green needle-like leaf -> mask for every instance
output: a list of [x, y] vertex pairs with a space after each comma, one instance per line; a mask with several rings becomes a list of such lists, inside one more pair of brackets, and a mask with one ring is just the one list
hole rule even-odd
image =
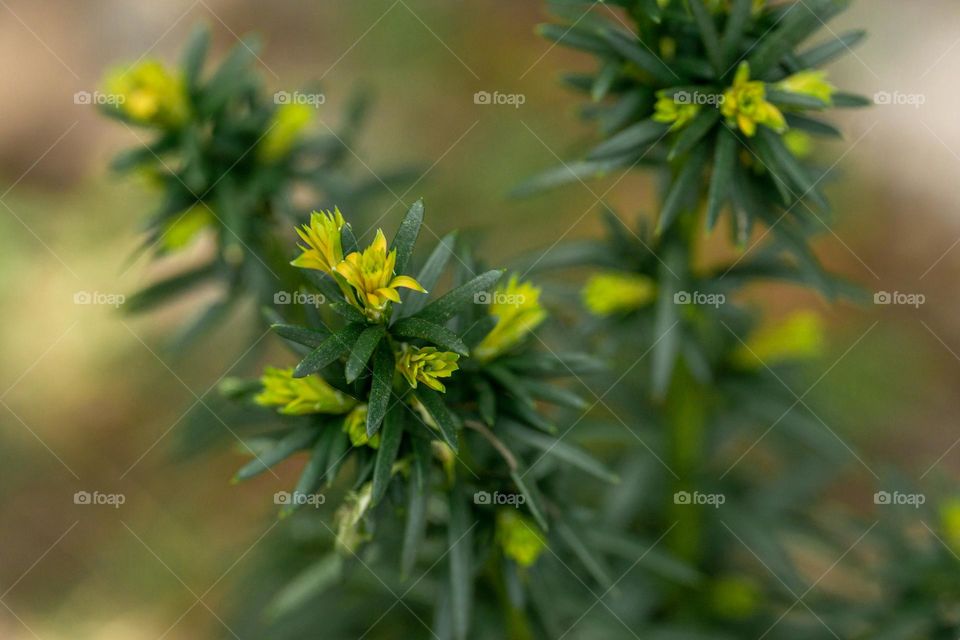
[[294, 371], [293, 377], [300, 378], [312, 374], [327, 366], [350, 351], [356, 341], [364, 330], [365, 326], [359, 323], [352, 323], [334, 333], [298, 364]]
[[388, 410], [383, 422], [380, 445], [378, 449], [373, 475], [373, 483], [371, 505], [377, 505], [385, 494], [392, 476], [392, 468], [400, 448], [407, 409], [397, 404]]
[[350, 383], [357, 379], [364, 371], [369, 360], [380, 341], [384, 337], [386, 330], [385, 325], [374, 325], [365, 329], [355, 343], [348, 358], [345, 370], [345, 377], [347, 382]]
[[394, 375], [395, 362], [394, 355], [387, 341], [381, 341], [375, 351], [373, 363], [373, 372], [368, 407], [366, 427], [367, 434], [370, 438], [377, 432], [388, 410], [391, 399], [391, 391]]
[[391, 248], [397, 251], [395, 266], [395, 273], [400, 274], [405, 274], [407, 265], [411, 256], [423, 222], [424, 212], [424, 206], [421, 198], [411, 206], [401, 224], [391, 244]]
[[456, 288], [429, 304], [414, 317], [437, 324], [446, 322], [465, 306], [474, 303], [477, 295], [484, 292], [489, 292], [503, 274], [503, 270], [492, 270], [484, 273]]

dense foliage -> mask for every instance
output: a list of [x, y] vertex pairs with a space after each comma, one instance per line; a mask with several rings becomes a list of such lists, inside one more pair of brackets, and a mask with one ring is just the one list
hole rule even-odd
[[[597, 124], [601, 139], [584, 157], [526, 181], [520, 195], [639, 167], [654, 172], [663, 188], [654, 224], [627, 222], [607, 208], [607, 237], [552, 246], [512, 272], [488, 269], [480, 251], [450, 234], [425, 253], [417, 249], [424, 218], [423, 202], [413, 202], [390, 241], [382, 229], [364, 228], [361, 197], [370, 191], [346, 174], [344, 148], [360, 122], [355, 111], [342, 134], [315, 138], [309, 131], [309, 106], [270, 103], [250, 65], [252, 42], [237, 47], [211, 76], [202, 74], [208, 39], [202, 30], [192, 39], [179, 71], [148, 61], [109, 76], [107, 89], [128, 98], [108, 111], [127, 124], [156, 132], [151, 145], [120, 156], [118, 167], [142, 169], [163, 188], [159, 210], [149, 219], [145, 247], [165, 255], [205, 235], [214, 239], [210, 260], [138, 293], [130, 306], [145, 310], [213, 278], [225, 285], [225, 296], [188, 329], [187, 336], [214, 325], [237, 300], [251, 296], [262, 308], [262, 318], [289, 347], [290, 358], [220, 385], [249, 458], [234, 480], [247, 480], [298, 454], [303, 461], [295, 485], [272, 496], [285, 525], [263, 547], [232, 624], [252, 637], [621, 638], [951, 638], [960, 631], [952, 549], [960, 549], [960, 507], [946, 501], [926, 516], [939, 530], [938, 544], [910, 529], [916, 518], [868, 520], [830, 494], [851, 476], [875, 475], [856, 449], [805, 399], [814, 387], [801, 366], [824, 353], [825, 329], [819, 316], [807, 310], [770, 320], [741, 294], [746, 286], [771, 279], [814, 287], [830, 299], [860, 297], [858, 289], [821, 268], [809, 243], [827, 225], [826, 168], [815, 164], [815, 139], [841, 135], [825, 118], [829, 108], [863, 106], [865, 100], [836, 90], [821, 67], [857, 44], [863, 32], [836, 34], [825, 25], [848, 4], [842, 0], [767, 3], [763, 0], [549, 0], [559, 22], [540, 27], [542, 36], [596, 57], [596, 73], [569, 75], [566, 82], [591, 100], [582, 113]], [[587, 276], [573, 303], [573, 326], [553, 336], [541, 286], [553, 290], [556, 269]], [[736, 257], [720, 262], [703, 261], [699, 239], [726, 223]], [[847, 555], [846, 588], [828, 591], [817, 586]], [[312, 207], [295, 206], [291, 193], [302, 183], [314, 188]]]

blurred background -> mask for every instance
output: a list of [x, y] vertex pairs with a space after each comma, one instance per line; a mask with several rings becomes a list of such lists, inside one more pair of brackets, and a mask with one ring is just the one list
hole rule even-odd
[[[127, 260], [138, 243], [138, 227], [153, 204], [143, 184], [110, 176], [106, 167], [112, 153], [139, 143], [129, 130], [101, 118], [90, 105], [75, 103], [75, 93], [95, 91], [106, 68], [145, 57], [174, 62], [193, 24], [204, 21], [213, 28], [216, 58], [249, 31], [265, 40], [260, 69], [273, 88], [291, 90], [319, 81], [326, 98], [317, 119], [335, 130], [343, 104], [356, 88], [373, 90], [377, 103], [355, 155], [371, 172], [414, 163], [425, 174], [410, 196], [425, 196], [430, 229], [439, 234], [459, 226], [475, 228], [494, 257], [504, 259], [566, 239], [597, 234], [600, 197], [628, 219], [650, 214], [654, 186], [638, 172], [575, 186], [532, 200], [512, 201], [505, 194], [523, 177], [578, 155], [597, 135], [576, 118], [581, 101], [557, 82], [561, 71], [588, 68], [589, 60], [539, 39], [532, 29], [548, 17], [536, 0], [329, 0], [322, 2], [228, 0], [45, 0], [0, 0], [0, 316], [0, 638], [195, 639], [225, 634], [222, 619], [257, 545], [277, 533], [272, 493], [293, 483], [295, 466], [237, 488], [227, 482], [244, 457], [229, 447], [189, 460], [176, 455], [177, 433], [189, 411], [202, 411], [219, 380], [233, 373], [247, 333], [224, 329], [188, 357], [162, 350], [162, 340], [192, 305], [132, 319], [108, 304], [82, 304], [85, 295], [103, 302], [139, 289], [159, 267]], [[821, 310], [830, 328], [828, 353], [812, 369], [811, 383], [824, 374], [812, 394], [841, 435], [862, 450], [878, 473], [894, 467], [921, 485], [957, 475], [960, 459], [955, 416], [960, 412], [960, 304], [955, 293], [960, 267], [960, 122], [956, 117], [960, 6], [953, 0], [925, 0], [905, 6], [897, 0], [861, 0], [831, 28], [866, 27], [870, 40], [831, 69], [833, 84], [890, 103], [835, 115], [846, 138], [820, 150], [825, 165], [836, 163], [829, 191], [837, 212], [832, 231], [825, 229], [817, 249], [827, 265], [870, 290], [924, 295], [923, 305], [830, 306], [814, 295], [786, 285], [745, 292], [775, 315], [802, 306]], [[522, 95], [521, 105], [475, 104], [478, 91]], [[370, 216], [393, 228], [403, 212], [388, 199]], [[121, 495], [122, 504], [75, 504], [75, 492]], [[709, 260], [725, 255], [724, 233], [710, 241]], [[866, 472], [851, 458], [851, 479]]]

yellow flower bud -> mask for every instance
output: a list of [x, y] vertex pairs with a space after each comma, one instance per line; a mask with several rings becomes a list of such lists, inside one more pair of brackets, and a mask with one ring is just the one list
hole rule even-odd
[[496, 531], [495, 536], [505, 555], [524, 567], [532, 566], [547, 546], [544, 536], [536, 524], [520, 514], [516, 509], [503, 509], [497, 512], [496, 521]]
[[492, 297], [489, 314], [497, 319], [497, 324], [493, 328], [474, 349], [473, 354], [477, 359], [484, 361], [493, 359], [515, 346], [546, 319], [547, 314], [539, 302], [541, 289], [528, 282], [520, 282], [518, 276], [512, 275], [505, 286], [497, 288]]
[[808, 157], [812, 152], [812, 139], [810, 135], [802, 131], [792, 129], [783, 134], [783, 141], [788, 150], [795, 156], [802, 159]]
[[171, 128], [179, 128], [186, 120], [189, 112], [187, 95], [182, 77], [167, 70], [160, 61], [146, 60], [126, 69], [115, 69], [107, 75], [104, 83], [105, 91], [117, 97], [117, 108], [131, 120], [144, 125]]
[[745, 135], [752, 138], [758, 125], [763, 125], [779, 133], [784, 132], [787, 128], [786, 120], [778, 108], [766, 100], [766, 90], [763, 81], [749, 81], [750, 71], [749, 64], [743, 61], [737, 70], [733, 85], [724, 92], [722, 102], [720, 106], [721, 112], [728, 120], [736, 124]]
[[452, 352], [439, 351], [433, 347], [416, 347], [404, 344], [402, 349], [400, 357], [397, 361], [396, 367], [408, 382], [412, 388], [417, 388], [419, 382], [436, 391], [445, 392], [445, 387], [438, 379], [450, 377], [458, 368], [457, 362], [460, 356]]
[[828, 74], [824, 71], [807, 70], [792, 75], [777, 84], [777, 88], [789, 92], [813, 97], [828, 105], [832, 104], [832, 96], [837, 89], [825, 79]]
[[746, 340], [746, 346], [741, 345], [734, 354], [734, 362], [746, 368], [757, 368], [793, 360], [815, 358], [821, 354], [824, 341], [823, 321], [817, 313], [801, 310], [778, 323], [757, 331]]
[[585, 305], [590, 312], [598, 316], [608, 316], [616, 313], [632, 311], [652, 302], [656, 296], [656, 286], [650, 278], [642, 275], [624, 272], [609, 271], [596, 274], [589, 279], [582, 292], [582, 297]]
[[280, 105], [276, 110], [266, 132], [258, 145], [257, 152], [259, 158], [267, 162], [274, 162], [281, 159], [287, 155], [298, 140], [302, 132], [310, 123], [314, 116], [314, 109], [306, 104], [291, 103]]
[[306, 245], [298, 245], [303, 253], [290, 264], [301, 268], [318, 270], [331, 275], [335, 272], [336, 267], [343, 259], [341, 231], [345, 221], [339, 209], [335, 208], [333, 212], [328, 211], [312, 213], [309, 224], [296, 229], [297, 233]]
[[344, 420], [343, 428], [344, 432], [348, 434], [352, 445], [356, 447], [367, 445], [374, 449], [378, 449], [380, 442], [380, 433], [375, 433], [372, 439], [368, 437], [366, 428], [367, 412], [367, 404], [360, 404], [353, 408]]
[[654, 121], [667, 124], [671, 124], [670, 130], [675, 131], [685, 126], [698, 115], [701, 106], [697, 104], [683, 104], [676, 102], [675, 98], [667, 95], [661, 95], [655, 104], [655, 112], [652, 118]]
[[279, 412], [286, 415], [301, 415], [317, 413], [334, 414], [346, 413], [356, 404], [356, 400], [344, 394], [331, 386], [319, 376], [313, 375], [302, 378], [293, 378], [293, 368], [281, 369], [267, 366], [261, 378], [264, 390], [253, 399], [258, 405], [269, 407], [279, 407]]

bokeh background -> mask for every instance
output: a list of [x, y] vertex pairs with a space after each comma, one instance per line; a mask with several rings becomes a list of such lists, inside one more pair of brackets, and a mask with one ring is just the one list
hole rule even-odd
[[[249, 32], [259, 33], [266, 43], [259, 66], [272, 88], [292, 90], [318, 80], [327, 99], [317, 118], [334, 129], [351, 91], [365, 87], [376, 94], [374, 112], [354, 154], [372, 172], [413, 164], [425, 174], [411, 195], [425, 197], [432, 230], [474, 227], [497, 259], [551, 246], [557, 239], [596, 235], [600, 196], [628, 219], [650, 214], [654, 186], [635, 171], [522, 202], [505, 195], [523, 177], [578, 154], [596, 135], [576, 118], [580, 100], [557, 82], [562, 70], [587, 69], [588, 59], [538, 39], [532, 29], [548, 17], [536, 0], [325, 0], [321, 2], [232, 0], [0, 0], [0, 426], [0, 638], [138, 639], [220, 637], [232, 596], [262, 541], [277, 534], [272, 493], [291, 484], [294, 467], [237, 488], [227, 482], [243, 457], [228, 445], [194, 459], [177, 455], [178, 434], [189, 411], [202, 410], [220, 378], [233, 373], [248, 334], [225, 327], [189, 356], [162, 350], [163, 339], [194, 303], [142, 318], [130, 318], [111, 306], [75, 304], [77, 293], [130, 294], [163, 267], [127, 261], [138, 242], [138, 227], [152, 204], [144, 184], [111, 176], [105, 167], [112, 153], [139, 142], [131, 133], [74, 100], [75, 92], [96, 90], [105, 68], [146, 56], [173, 62], [193, 24], [202, 21], [213, 27], [216, 57]], [[829, 324], [828, 353], [812, 366], [811, 381], [825, 375], [812, 393], [825, 418], [882, 473], [892, 467], [921, 484], [955, 477], [960, 463], [956, 417], [960, 411], [960, 303], [956, 294], [960, 272], [960, 122], [957, 118], [960, 6], [953, 0], [862, 0], [830, 28], [866, 27], [871, 39], [831, 69], [834, 84], [860, 93], [911, 96], [909, 102], [838, 114], [846, 138], [821, 150], [825, 164], [836, 163], [829, 189], [836, 213], [832, 232], [825, 228], [817, 249], [827, 265], [871, 290], [924, 294], [922, 306], [830, 306], [814, 295], [785, 285], [746, 292], [776, 315], [798, 306], [819, 308]], [[477, 90], [523, 95], [522, 106], [474, 104]], [[76, 491], [123, 494], [123, 505], [76, 505]], [[403, 212], [387, 198], [371, 216], [392, 228]], [[708, 255], [718, 258], [725, 250], [719, 234]], [[851, 458], [851, 491], [856, 491], [857, 462]]]

